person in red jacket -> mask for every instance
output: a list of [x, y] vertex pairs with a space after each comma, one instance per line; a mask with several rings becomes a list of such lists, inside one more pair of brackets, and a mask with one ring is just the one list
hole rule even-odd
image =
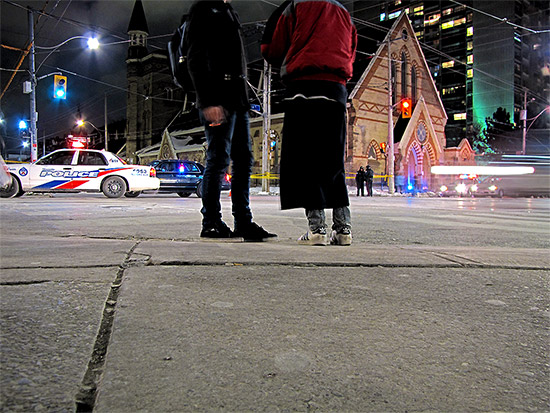
[[358, 34], [348, 11], [337, 0], [295, 0], [284, 2], [268, 20], [261, 45], [262, 53], [267, 62], [280, 68], [280, 76], [286, 87], [285, 107], [280, 172], [280, 197], [282, 209], [304, 208], [308, 219], [308, 231], [297, 240], [301, 243], [312, 245], [326, 245], [329, 241], [324, 210], [331, 207], [333, 223], [329, 243], [337, 245], [350, 245], [352, 239], [348, 192], [345, 180], [344, 155], [346, 132], [346, 111], [347, 95], [346, 84], [352, 75]]

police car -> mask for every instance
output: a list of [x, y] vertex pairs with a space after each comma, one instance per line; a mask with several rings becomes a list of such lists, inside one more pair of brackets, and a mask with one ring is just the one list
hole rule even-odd
[[160, 181], [156, 176], [156, 170], [150, 166], [130, 165], [111, 152], [86, 149], [59, 149], [45, 156], [33, 163], [23, 164], [7, 164], [8, 171], [12, 176], [12, 184], [6, 188], [0, 189], [0, 197], [9, 198], [22, 195], [26, 192], [99, 192], [110, 198], [118, 198], [124, 195], [131, 197], [137, 196], [141, 191], [159, 189]]

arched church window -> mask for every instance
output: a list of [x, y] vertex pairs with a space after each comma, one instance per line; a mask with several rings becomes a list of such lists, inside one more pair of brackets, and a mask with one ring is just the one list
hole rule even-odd
[[401, 54], [401, 97], [403, 98], [407, 97], [407, 66], [407, 57], [404, 51]]
[[377, 158], [377, 154], [374, 146], [371, 146], [368, 152], [368, 158], [376, 160]]
[[414, 66], [412, 67], [411, 76], [411, 95], [412, 105], [416, 104], [417, 98], [417, 76], [416, 67]]

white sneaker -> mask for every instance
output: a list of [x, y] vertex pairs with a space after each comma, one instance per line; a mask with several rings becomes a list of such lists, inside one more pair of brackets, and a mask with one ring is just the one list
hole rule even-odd
[[346, 228], [339, 232], [333, 230], [330, 237], [330, 244], [333, 245], [347, 246], [351, 245], [352, 241], [352, 237], [351, 232], [348, 228]]
[[324, 228], [315, 232], [308, 231], [298, 239], [298, 243], [305, 245], [313, 245], [324, 246], [328, 244], [328, 237]]

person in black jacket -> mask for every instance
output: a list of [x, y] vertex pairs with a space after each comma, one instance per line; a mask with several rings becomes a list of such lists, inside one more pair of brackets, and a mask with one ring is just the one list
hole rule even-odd
[[364, 196], [364, 185], [366, 177], [365, 172], [362, 166], [361, 166], [357, 172], [355, 178], [357, 190], [357, 196]]
[[367, 165], [366, 167], [365, 174], [367, 190], [367, 196], [372, 197], [373, 195], [373, 184], [374, 172], [370, 166], [371, 165]]
[[[206, 164], [203, 181], [202, 212], [203, 216], [201, 237], [212, 238], [242, 237], [247, 241], [262, 241], [277, 235], [269, 233], [252, 221], [252, 215], [249, 205], [250, 174], [253, 162], [248, 115], [249, 106], [247, 86], [247, 70], [240, 21], [229, 0], [198, 0], [190, 9], [187, 35], [188, 47], [188, 69], [196, 91], [199, 114], [204, 125], [207, 143]], [[220, 188], [221, 180], [232, 160], [232, 211], [235, 226], [233, 232], [222, 220], [220, 197]]]

